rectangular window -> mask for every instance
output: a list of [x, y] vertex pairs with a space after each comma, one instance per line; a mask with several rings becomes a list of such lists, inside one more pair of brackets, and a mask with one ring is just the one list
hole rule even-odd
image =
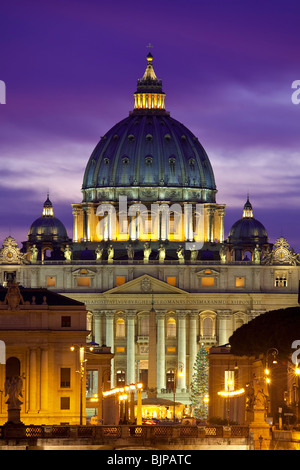
[[[98, 393], [98, 381], [99, 375], [98, 370], [87, 370], [86, 374], [87, 380], [86, 379], [87, 387], [87, 392], [89, 396], [92, 396]], [[106, 379], [104, 380], [107, 380], [107, 376], [106, 374]]]
[[236, 277], [235, 280], [235, 286], [238, 287], [245, 287], [245, 277]]
[[60, 402], [60, 409], [63, 410], [70, 410], [70, 397], [61, 397]]
[[61, 368], [60, 371], [60, 387], [63, 388], [70, 388], [70, 382], [71, 372], [70, 368]]
[[167, 347], [167, 353], [176, 353], [176, 347]]
[[116, 350], [116, 352], [119, 353], [124, 353], [125, 351], [125, 347], [118, 347], [117, 345]]
[[286, 271], [278, 271], [276, 272], [275, 273], [275, 287], [287, 287], [288, 284], [287, 273]]
[[167, 278], [167, 282], [168, 284], [176, 287], [176, 277], [174, 276], [168, 276]]
[[89, 287], [90, 285], [90, 277], [77, 277], [77, 286], [80, 287]]
[[71, 316], [62, 316], [61, 319], [61, 327], [71, 327]]
[[201, 279], [201, 283], [202, 287], [213, 287], [215, 284], [215, 278], [213, 277], [204, 277]]
[[14, 282], [16, 278], [16, 271], [13, 271], [9, 272], [5, 271], [4, 274], [4, 283], [3, 283], [5, 287], [6, 287], [9, 282]]
[[47, 276], [46, 281], [47, 287], [55, 287], [56, 285], [56, 277], [54, 276]]
[[125, 276], [116, 276], [116, 286], [121, 286], [119, 285], [125, 284]]

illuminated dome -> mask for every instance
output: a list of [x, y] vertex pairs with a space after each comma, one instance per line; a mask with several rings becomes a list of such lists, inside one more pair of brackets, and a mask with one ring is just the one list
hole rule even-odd
[[[83, 201], [94, 202], [105, 199], [110, 200], [116, 200], [120, 193], [127, 195], [128, 199], [144, 199], [148, 189], [148, 200], [155, 200], [166, 199], [166, 189], [172, 190], [172, 200], [190, 200], [202, 202], [215, 202], [216, 187], [212, 168], [207, 154], [195, 135], [181, 123], [170, 117], [164, 106], [165, 100], [165, 95], [162, 90], [162, 82], [156, 76], [153, 69], [153, 55], [147, 54], [147, 67], [143, 78], [138, 80], [136, 93], [134, 95], [134, 109], [129, 116], [118, 123], [103, 136], [91, 155], [86, 168], [82, 185]], [[113, 193], [112, 187], [117, 188]]]
[[267, 232], [263, 224], [253, 217], [253, 211], [252, 206], [248, 198], [244, 206], [242, 218], [235, 222], [231, 228], [229, 232], [228, 239], [229, 243], [245, 243], [249, 242], [256, 243], [268, 243], [268, 237]]
[[48, 196], [43, 206], [43, 211], [42, 216], [35, 220], [32, 224], [29, 230], [28, 235], [28, 242], [50, 241], [54, 241], [61, 242], [69, 240], [66, 229], [63, 223], [58, 219], [54, 215], [53, 210], [53, 206]]

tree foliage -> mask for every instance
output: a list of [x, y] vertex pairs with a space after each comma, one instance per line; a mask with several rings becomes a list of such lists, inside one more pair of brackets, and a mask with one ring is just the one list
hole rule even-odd
[[208, 359], [208, 353], [205, 347], [202, 345], [197, 355], [193, 370], [193, 374], [190, 393], [191, 403], [194, 410], [194, 417], [201, 419], [207, 419], [208, 415], [208, 405], [205, 399], [208, 395], [208, 372], [209, 368]]
[[277, 348], [281, 357], [289, 357], [292, 353], [292, 343], [296, 340], [300, 340], [300, 307], [290, 307], [290, 308], [275, 310], [264, 313], [238, 328], [229, 339], [231, 347], [231, 353], [237, 355], [256, 356], [265, 352], [270, 348]]

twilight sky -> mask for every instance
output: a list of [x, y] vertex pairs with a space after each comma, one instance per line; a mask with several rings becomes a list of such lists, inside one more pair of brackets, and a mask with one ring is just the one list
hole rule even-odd
[[9, 233], [20, 243], [26, 240], [30, 224], [40, 216], [47, 191], [53, 203], [55, 215], [63, 221], [72, 237], [72, 203], [80, 202], [83, 174], [89, 157], [100, 138], [117, 122], [126, 117], [132, 108], [137, 79], [143, 76], [146, 66], [147, 44], [151, 43], [156, 75], [163, 80], [163, 88], [166, 94], [166, 109], [197, 136], [207, 152], [213, 167], [218, 190], [217, 203], [226, 203], [225, 234], [241, 214], [248, 192], [254, 209], [254, 216], [265, 225], [272, 243], [280, 236], [285, 236], [296, 251], [300, 251], [300, 106], [292, 103], [292, 82], [300, 79], [300, 10], [298, 0], [235, 0], [150, 0], [115, 0], [108, 2], [100, 0], [2, 0], [0, 14], [0, 79], [6, 83], [6, 104], [0, 105], [0, 244]]

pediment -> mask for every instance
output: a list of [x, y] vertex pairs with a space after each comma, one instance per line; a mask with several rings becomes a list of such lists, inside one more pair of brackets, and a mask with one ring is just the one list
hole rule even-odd
[[78, 269], [74, 269], [76, 270], [72, 271], [72, 275], [75, 277], [80, 276], [86, 277], [84, 276], [91, 276], [91, 277], [95, 276], [96, 272], [90, 269], [86, 268], [80, 268]]
[[165, 282], [148, 275], [143, 275], [126, 283], [109, 290], [104, 293], [109, 294], [122, 294], [120, 293], [129, 294], [186, 294], [187, 292], [174, 286], [169, 285]]
[[210, 268], [208, 269], [202, 269], [198, 271], [195, 273], [196, 275], [201, 277], [210, 276], [216, 276], [216, 277], [220, 275], [219, 271]]

